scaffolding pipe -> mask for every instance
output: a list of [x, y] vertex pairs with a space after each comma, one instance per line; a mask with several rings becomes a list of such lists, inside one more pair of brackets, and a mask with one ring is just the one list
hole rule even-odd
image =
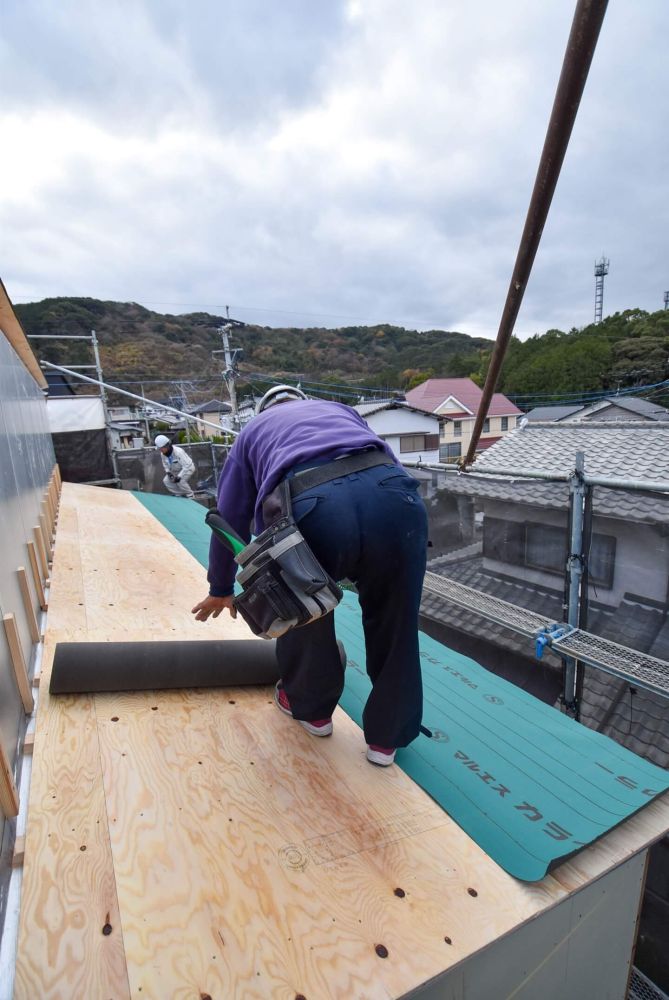
[[[580, 627], [581, 587], [583, 575], [583, 542], [584, 510], [586, 487], [583, 481], [584, 452], [577, 452], [575, 472], [570, 479], [570, 519], [571, 525], [568, 564], [568, 589], [567, 622], [575, 630]], [[565, 660], [564, 699], [565, 709], [578, 720], [577, 692], [578, 688], [578, 661], [569, 655]]]
[[[541, 470], [530, 470], [511, 468], [495, 467], [491, 468], [479, 468], [472, 472], [466, 472], [467, 478], [473, 478], [481, 476], [496, 476], [509, 480], [526, 478], [557, 482], [569, 482], [572, 474], [566, 474], [552, 473]], [[589, 486], [599, 486], [611, 488], [648, 491], [665, 493], [669, 492], [669, 481], [660, 481], [637, 479], [622, 479], [608, 477], [590, 476], [584, 473], [583, 482]]]
[[225, 429], [218, 425], [208, 421], [199, 419], [188, 413], [171, 406], [160, 403], [117, 387], [83, 375], [73, 370], [40, 359], [40, 366], [56, 370], [90, 383], [102, 386], [109, 390], [145, 403], [149, 403], [159, 409], [174, 413], [187, 419], [216, 429], [218, 434], [225, 433], [238, 434], [239, 431]]
[[507, 347], [512, 334], [559, 176], [586, 81], [607, 5], [607, 0], [578, 0], [534, 186], [517, 256], [506, 299], [468, 451], [463, 463], [465, 467], [472, 464], [482, 429], [498, 379]]

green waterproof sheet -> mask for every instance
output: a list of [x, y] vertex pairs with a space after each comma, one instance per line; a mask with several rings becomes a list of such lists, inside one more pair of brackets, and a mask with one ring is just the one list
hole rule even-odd
[[[422, 735], [408, 748], [398, 751], [396, 763], [433, 797], [482, 849], [510, 874], [524, 881], [538, 881], [556, 865], [612, 829], [669, 788], [669, 774], [603, 736], [588, 729], [488, 671], [472, 660], [420, 633], [425, 702], [423, 723], [432, 733], [432, 739]], [[340, 705], [359, 725], [370, 686], [366, 673], [360, 609], [355, 595], [348, 592], [335, 612], [337, 634], [347, 652], [346, 686]], [[206, 567], [210, 532], [204, 521], [204, 509], [193, 501], [147, 494], [135, 494], [156, 517]]]

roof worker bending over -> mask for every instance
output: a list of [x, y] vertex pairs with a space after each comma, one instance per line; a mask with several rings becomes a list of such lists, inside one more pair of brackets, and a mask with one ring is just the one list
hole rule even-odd
[[[296, 477], [315, 467], [326, 467], [331, 479], [292, 498], [293, 516], [317, 559], [334, 580], [350, 579], [357, 586], [365, 638], [367, 671], [373, 686], [362, 716], [369, 761], [383, 766], [393, 764], [396, 748], [407, 746], [419, 733], [422, 715], [422, 687], [418, 645], [418, 612], [426, 563], [427, 517], [424, 503], [417, 493], [418, 482], [401, 467], [393, 453], [354, 410], [340, 403], [308, 399], [300, 389], [276, 385], [258, 403], [257, 416], [245, 426], [234, 443], [220, 477], [217, 510], [245, 541], [250, 541], [252, 520], [256, 536], [276, 517], [276, 488], [285, 478]], [[280, 675], [275, 694], [276, 705], [316, 737], [332, 734], [332, 715], [344, 688], [344, 673], [335, 637], [334, 614], [329, 614], [280, 636], [275, 645]], [[201, 622], [225, 610], [237, 617], [232, 598], [236, 566], [231, 553], [215, 535], [211, 536], [208, 574], [210, 594], [191, 610]], [[353, 465], [361, 466], [360, 452], [378, 452], [376, 464], [351, 472]]]
[[195, 470], [195, 466], [192, 460], [185, 450], [173, 444], [166, 435], [158, 435], [155, 439], [155, 446], [160, 451], [162, 464], [166, 474], [162, 482], [169, 492], [177, 496], [193, 498], [194, 494], [189, 481]]

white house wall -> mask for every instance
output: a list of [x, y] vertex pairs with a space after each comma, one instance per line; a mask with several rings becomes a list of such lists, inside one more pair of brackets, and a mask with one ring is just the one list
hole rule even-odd
[[[627, 592], [661, 603], [666, 602], [669, 577], [669, 541], [655, 526], [594, 516], [593, 529], [598, 534], [614, 536], [616, 540], [615, 566], [612, 589], [606, 589], [599, 585], [590, 585], [590, 598], [602, 604], [618, 606]], [[484, 502], [484, 515], [522, 523], [531, 522], [566, 527], [567, 511], [538, 508], [492, 500]], [[515, 576], [532, 585], [557, 590], [562, 588], [562, 578], [555, 574], [485, 558], [483, 567], [493, 573]]]
[[402, 408], [379, 410], [364, 417], [367, 424], [378, 436], [382, 437], [400, 460], [413, 461], [438, 462], [438, 448], [416, 452], [401, 452], [400, 436], [416, 434], [439, 435], [439, 421], [429, 414], [425, 414]]

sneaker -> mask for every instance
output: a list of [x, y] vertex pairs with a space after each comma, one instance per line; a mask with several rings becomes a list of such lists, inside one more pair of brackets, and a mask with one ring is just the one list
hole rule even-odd
[[[300, 720], [296, 720], [309, 733], [316, 736], [323, 737], [331, 735], [333, 731], [332, 718], [327, 719], [310, 721]], [[274, 700], [277, 706], [280, 710], [291, 717], [293, 717], [289, 701], [281, 683], [279, 681], [275, 688]]]
[[386, 748], [375, 745], [369, 745], [366, 754], [368, 761], [376, 765], [385, 767], [393, 764], [395, 757], [396, 750], [392, 748]]

